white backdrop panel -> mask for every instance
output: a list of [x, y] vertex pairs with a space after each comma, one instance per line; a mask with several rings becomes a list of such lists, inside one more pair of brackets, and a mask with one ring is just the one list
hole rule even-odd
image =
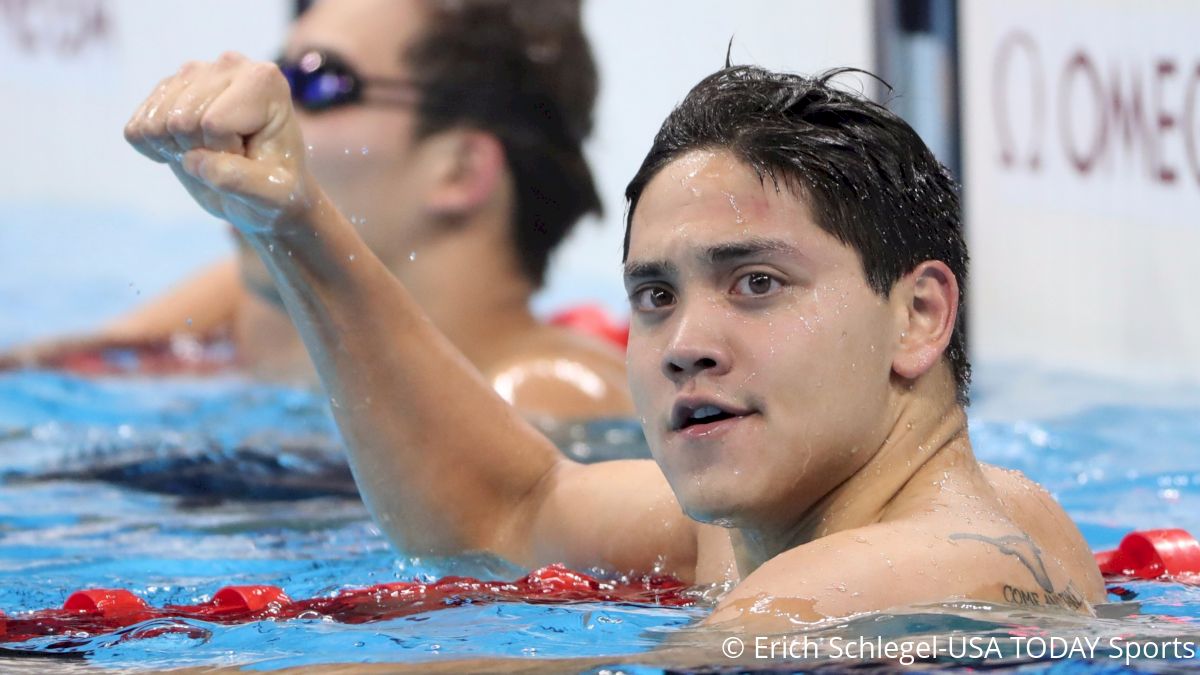
[[1200, 3], [1184, 0], [1126, 2], [1119, 0], [974, 0], [961, 4], [967, 218], [973, 262], [971, 339], [976, 360], [1030, 362], [1109, 375], [1153, 379], [1200, 379], [1200, 278], [1194, 261], [1200, 250], [1200, 55], [1195, 28], [1200, 25]]

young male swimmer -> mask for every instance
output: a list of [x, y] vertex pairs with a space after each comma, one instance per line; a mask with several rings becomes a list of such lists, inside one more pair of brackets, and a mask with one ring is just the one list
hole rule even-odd
[[484, 549], [529, 566], [551, 562], [639, 571], [657, 569], [698, 584], [739, 578], [708, 621], [807, 621], [916, 603], [964, 599], [1058, 607], [1085, 613], [1106, 595], [1092, 556], [1077, 530], [1047, 494], [1021, 477], [979, 465], [972, 454], [963, 407], [968, 381], [961, 315], [966, 259], [953, 183], [909, 126], [883, 108], [817, 80], [745, 67], [723, 69], [700, 83], [666, 121], [630, 187], [625, 277], [634, 313], [628, 353], [629, 382], [655, 461], [624, 461], [585, 466], [564, 458], [501, 399], [436, 328], [329, 201], [308, 169], [286, 82], [276, 67], [228, 53], [212, 64], [192, 64], [157, 88], [130, 120], [125, 136], [146, 157], [168, 164], [202, 207], [236, 225], [268, 267], [326, 385], [363, 497], [382, 528], [405, 551], [436, 554]]

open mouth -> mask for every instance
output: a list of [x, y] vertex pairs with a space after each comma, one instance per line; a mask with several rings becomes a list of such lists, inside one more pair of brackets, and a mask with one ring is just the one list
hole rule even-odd
[[684, 421], [681, 428], [687, 428], [692, 426], [717, 422], [735, 417], [735, 415], [729, 412], [712, 405], [706, 405], [692, 412]]
[[751, 414], [756, 411], [751, 410], [732, 408], [709, 402], [704, 403], [698, 402], [693, 404], [683, 403], [677, 404], [672, 413], [672, 430], [677, 431], [686, 431], [690, 433], [699, 433], [716, 429], [724, 422], [741, 418]]

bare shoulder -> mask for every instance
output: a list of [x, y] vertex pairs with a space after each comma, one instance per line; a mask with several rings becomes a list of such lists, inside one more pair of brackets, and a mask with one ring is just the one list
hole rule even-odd
[[619, 417], [631, 415], [633, 410], [625, 378], [624, 355], [614, 346], [589, 336], [549, 326], [542, 326], [514, 343], [485, 368], [485, 374], [498, 393], [524, 413], [559, 418]]
[[1103, 582], [1091, 550], [1078, 528], [1065, 511], [1047, 490], [1018, 471], [1003, 469], [992, 465], [980, 464], [985, 478], [990, 485], [1009, 519], [1033, 540], [1041, 550], [1061, 561], [1077, 580], [1085, 595], [1094, 602], [1102, 602], [1106, 597]]
[[790, 550], [765, 563], [722, 601], [708, 621], [752, 624], [765, 629], [797, 621], [813, 621], [898, 607], [951, 601], [970, 600], [1029, 606], [1047, 610], [1091, 613], [1090, 600], [1073, 570], [1005, 518], [991, 518], [972, 524], [935, 513], [894, 522], [879, 523], [826, 536]]

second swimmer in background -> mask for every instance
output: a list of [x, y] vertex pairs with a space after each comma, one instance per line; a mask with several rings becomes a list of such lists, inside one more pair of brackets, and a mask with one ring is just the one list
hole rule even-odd
[[[436, 0], [340, 0], [316, 3], [292, 26], [281, 64], [290, 77], [299, 121], [309, 148], [308, 164], [338, 208], [350, 217], [368, 246], [419, 302], [432, 321], [512, 404], [529, 416], [564, 419], [627, 416], [632, 410], [625, 383], [622, 353], [608, 343], [536, 321], [528, 305], [542, 284], [550, 255], [582, 216], [599, 211], [600, 203], [581, 145], [591, 130], [597, 71], [581, 25], [579, 2], [488, 0], [449, 3]], [[161, 342], [182, 331], [201, 337], [224, 333], [232, 337], [239, 363], [256, 376], [293, 383], [316, 383], [315, 372], [269, 276], [255, 254], [239, 240], [237, 257], [213, 266], [90, 337], [32, 346], [6, 360], [46, 365], [68, 349]]]

